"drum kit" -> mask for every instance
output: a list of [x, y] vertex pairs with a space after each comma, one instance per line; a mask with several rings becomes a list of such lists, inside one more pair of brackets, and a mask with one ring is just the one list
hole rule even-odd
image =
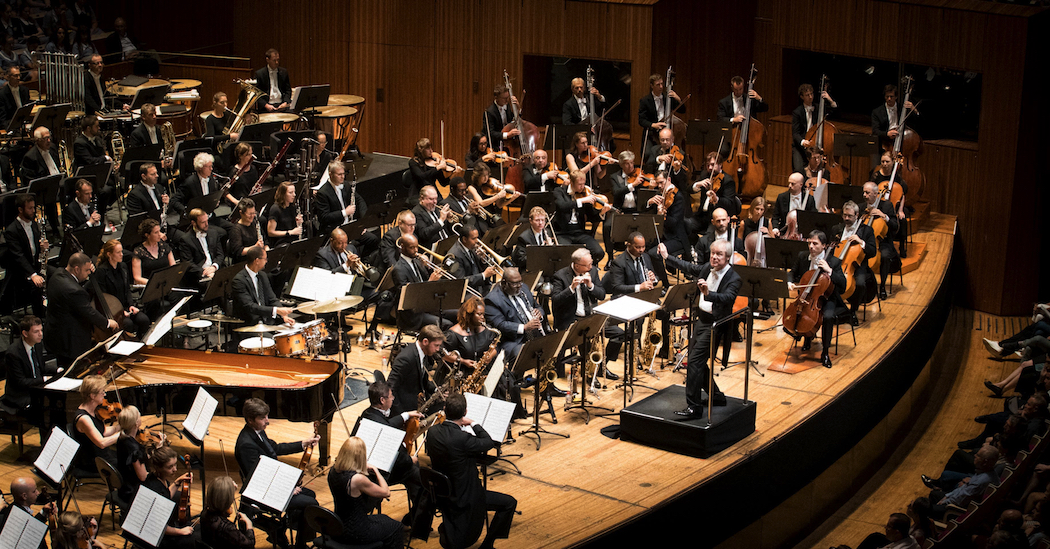
[[[313, 357], [323, 354], [324, 342], [330, 335], [324, 319], [315, 318], [320, 314], [337, 313], [360, 304], [364, 299], [360, 296], [346, 296], [327, 300], [306, 302], [295, 308], [299, 312], [316, 316], [313, 321], [302, 323], [296, 323], [290, 326], [259, 324], [237, 328], [236, 332], [243, 333], [258, 334], [240, 342], [238, 348], [239, 353], [270, 356], [293, 357]], [[342, 333], [342, 319], [339, 318], [339, 333]], [[265, 337], [270, 333], [274, 337]]]

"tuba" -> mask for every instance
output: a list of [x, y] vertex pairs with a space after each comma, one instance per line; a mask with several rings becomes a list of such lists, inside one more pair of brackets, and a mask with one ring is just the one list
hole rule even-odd
[[[234, 81], [239, 84], [246, 94], [245, 99], [236, 113], [235, 117], [230, 126], [223, 129], [223, 134], [228, 136], [232, 133], [239, 133], [243, 128], [246, 123], [246, 119], [250, 111], [258, 100], [266, 94], [261, 90], [245, 80], [235, 79]], [[221, 142], [217, 147], [217, 151], [221, 154], [228, 145], [229, 141]]]

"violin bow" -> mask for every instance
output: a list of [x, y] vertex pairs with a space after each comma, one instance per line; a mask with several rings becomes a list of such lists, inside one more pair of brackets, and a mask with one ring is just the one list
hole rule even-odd
[[332, 393], [331, 396], [341, 420], [347, 433], [348, 437], [351, 437], [352, 435], [344, 416], [342, 410], [339, 405], [339, 403], [336, 399], [334, 393]]

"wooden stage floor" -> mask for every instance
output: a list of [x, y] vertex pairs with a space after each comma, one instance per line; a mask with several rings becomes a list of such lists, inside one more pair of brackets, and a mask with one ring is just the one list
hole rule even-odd
[[[545, 436], [538, 451], [531, 437], [518, 437], [515, 443], [504, 446], [504, 452], [524, 454], [513, 460], [522, 472], [495, 476], [489, 480], [489, 488], [516, 496], [522, 515], [515, 518], [510, 540], [502, 541], [502, 547], [563, 547], [577, 545], [657, 507], [725, 472], [802, 423], [838, 396], [845, 389], [869, 372], [915, 323], [947, 277], [955, 230], [955, 217], [934, 215], [913, 239], [926, 243], [928, 252], [919, 270], [905, 276], [879, 311], [874, 303], [867, 307], [867, 321], [855, 330], [857, 343], [854, 347], [848, 325], [842, 327], [838, 355], [833, 354], [834, 367], [828, 370], [819, 365], [819, 343], [808, 353], [800, 357], [790, 338], [779, 329], [757, 334], [780, 317], [756, 323], [754, 356], [764, 377], [751, 372], [749, 398], [757, 403], [757, 431], [710, 459], [697, 459], [602, 436], [600, 428], [616, 423], [617, 417], [592, 418], [588, 425], [579, 412], [564, 412], [556, 401], [558, 424], [551, 424], [547, 415], [540, 419], [543, 428], [571, 436], [567, 439]], [[224, 439], [229, 467], [235, 470], [231, 447], [244, 422], [236, 418], [216, 417], [211, 427], [206, 461], [209, 479], [225, 473], [217, 439]], [[17, 476], [31, 476], [28, 464], [15, 461], [18, 446], [6, 440], [0, 446], [0, 485], [6, 490], [9, 480]], [[269, 428], [269, 435], [278, 442], [307, 438], [311, 426], [277, 420]], [[744, 366], [736, 366], [718, 374], [719, 386], [730, 396], [743, 396]], [[384, 368], [381, 354], [354, 346], [347, 365], [369, 371]], [[641, 372], [639, 383], [658, 390], [672, 384], [684, 384], [684, 370], [673, 374], [669, 367], [652, 376]], [[87, 486], [79, 491], [80, 507], [87, 513], [97, 515], [103, 495], [101, 488]], [[383, 508], [386, 514], [399, 519], [407, 510], [404, 491], [396, 491]], [[610, 388], [601, 391], [596, 404], [618, 411], [623, 403], [622, 392]], [[322, 477], [312, 484], [322, 505], [331, 508], [332, 498]], [[123, 543], [106, 519], [99, 537], [109, 543]], [[367, 399], [344, 410], [351, 424], [367, 406]], [[333, 448], [338, 448], [346, 436], [338, 419], [332, 428]], [[439, 548], [436, 530], [427, 542], [413, 540], [414, 547]], [[653, 394], [653, 390], [637, 387], [634, 402]], [[200, 510], [200, 489], [195, 484], [193, 493], [194, 513]], [[518, 420], [511, 428], [515, 436], [532, 421]], [[743, 360], [742, 344], [735, 344], [732, 360]], [[801, 371], [792, 375], [774, 370], [785, 365]], [[39, 441], [34, 431], [26, 440], [30, 449]], [[172, 443], [177, 450], [190, 447], [183, 440]], [[613, 371], [622, 372], [621, 362], [612, 364]], [[265, 547], [265, 536], [259, 533], [259, 547]], [[285, 458], [294, 465], [298, 455]]]

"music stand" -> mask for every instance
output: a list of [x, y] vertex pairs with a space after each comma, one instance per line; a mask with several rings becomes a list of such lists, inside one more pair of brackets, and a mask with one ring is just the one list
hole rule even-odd
[[159, 85], [138, 89], [130, 105], [130, 110], [140, 109], [143, 104], [150, 103], [159, 107], [164, 101], [170, 84]]
[[[282, 129], [284, 122], [260, 122], [248, 125], [243, 128], [239, 141], [251, 141], [255, 142], [268, 143], [272, 134]], [[276, 151], [270, 154], [276, 154]]]
[[517, 236], [523, 232], [522, 226], [528, 227], [527, 224], [518, 225], [504, 224], [486, 232], [481, 241], [498, 253], [504, 254], [512, 240], [516, 241]]
[[521, 213], [519, 217], [519, 221], [524, 222], [528, 221], [528, 216], [533, 207], [540, 206], [547, 212], [548, 216], [554, 213], [556, 206], [554, 202], [553, 192], [549, 191], [543, 192], [535, 191], [526, 193], [524, 205], [522, 206]]
[[447, 255], [449, 251], [455, 244], [459, 240], [459, 236], [454, 231], [448, 230], [453, 235], [434, 243], [431, 250], [436, 254], [441, 255]]
[[330, 84], [323, 84], [321, 85], [312, 85], [295, 87], [292, 91], [292, 96], [288, 110], [305, 114], [313, 114], [313, 111], [307, 112], [303, 112], [321, 106], [327, 106], [330, 93]]
[[319, 236], [314, 238], [295, 241], [285, 246], [280, 247], [277, 249], [284, 249], [282, 260], [279, 265], [280, 271], [290, 271], [300, 266], [305, 267], [310, 267], [314, 258], [323, 244], [324, 237]]
[[16, 133], [20, 134], [26, 123], [32, 115], [32, 108], [40, 102], [36, 101], [31, 101], [18, 108], [12, 118], [7, 128], [9, 133]]
[[219, 206], [223, 193], [221, 189], [211, 193], [193, 198], [186, 204], [185, 209], [186, 215], [179, 221], [179, 228], [185, 229], [193, 220], [189, 218], [188, 213], [197, 207], [210, 216], [214, 214], [214, 210]]
[[[515, 378], [523, 377], [525, 372], [532, 369], [536, 370], [534, 393], [533, 423], [530, 427], [519, 432], [519, 436], [534, 434], [536, 438], [536, 446], [538, 452], [541, 445], [542, 434], [547, 434], [567, 438], [571, 437], [567, 434], [558, 433], [547, 430], [539, 425], [540, 407], [540, 380], [544, 378], [548, 372], [553, 370], [554, 360], [558, 355], [563, 347], [563, 343], [568, 334], [568, 330], [563, 330], [525, 342], [516, 359], [513, 370]], [[551, 408], [553, 417], [553, 406], [548, 399], [548, 404]]]
[[103, 163], [87, 166], [79, 166], [74, 175], [75, 179], [83, 178], [93, 182], [93, 190], [97, 193], [106, 185], [112, 171], [112, 162], [103, 162]]
[[702, 156], [706, 156], [707, 150], [718, 146], [723, 139], [724, 134], [730, 131], [731, 123], [718, 120], [710, 120], [704, 121], [695, 119], [689, 121], [685, 139], [685, 144], [694, 145], [701, 145], [703, 153]]
[[[591, 338], [603, 333], [604, 328], [610, 317], [600, 313], [593, 313], [588, 316], [577, 320], [566, 330], [567, 334], [562, 344], [563, 348], [577, 347], [580, 351], [580, 359], [579, 370], [581, 379], [586, 379], [586, 362], [591, 353], [590, 344]], [[598, 365], [592, 378], [580, 384], [581, 399], [579, 404], [573, 403], [566, 407], [565, 411], [580, 409], [585, 413], [585, 424], [589, 424], [590, 416], [589, 408], [607, 410], [611, 415], [615, 411], [603, 406], [592, 405], [587, 402], [587, 392], [589, 388], [597, 396], [596, 388], [598, 371], [602, 368]], [[553, 404], [550, 409], [553, 418]], [[572, 381], [570, 378], [570, 389]], [[598, 414], [603, 416], [608, 414]]]
[[839, 212], [847, 201], [851, 200], [859, 206], [866, 205], [866, 200], [864, 196], [863, 186], [855, 186], [829, 183], [827, 184], [828, 202], [828, 207]]
[[656, 214], [640, 213], [634, 213], [630, 214], [616, 214], [613, 220], [610, 242], [616, 243], [621, 242], [625, 242], [630, 234], [634, 232], [639, 232], [644, 236], [646, 243], [652, 242], [661, 236], [657, 231], [662, 232], [663, 226], [663, 217]]
[[[744, 266], [733, 266], [734, 271], [741, 277], [743, 282], [738, 295], [747, 297], [751, 300], [778, 300], [790, 297], [790, 293], [788, 289], [786, 273], [780, 269]], [[746, 356], [745, 363], [763, 377], [765, 376], [758, 368], [758, 361], [751, 359], [752, 349], [754, 314], [752, 309], [751, 313], [747, 315], [746, 328]], [[746, 396], [748, 389], [748, 376], [745, 376], [745, 386], [744, 391]], [[739, 363], [724, 365], [721, 369], [723, 371]], [[731, 337], [730, 333], [726, 331], [724, 337]]]
[[124, 226], [124, 229], [120, 238], [121, 243], [124, 249], [133, 251], [135, 246], [142, 242], [143, 238], [139, 233], [139, 227], [145, 219], [151, 218], [160, 223], [160, 211], [153, 212], [143, 212], [129, 216]]
[[141, 303], [149, 303], [166, 297], [179, 284], [188, 268], [189, 262], [180, 262], [156, 271], [151, 276], [143, 292], [141, 299]]
[[120, 163], [119, 171], [123, 173], [126, 172], [130, 164], [134, 162], [158, 162], [161, 157], [163, 149], [163, 145], [159, 143], [157, 144], [130, 148], [126, 149]]
[[849, 173], [853, 174], [853, 157], [871, 157], [878, 153], [879, 147], [876, 136], [857, 134], [840, 133], [836, 135], [833, 153], [837, 157], [845, 156], [849, 157]]
[[447, 302], [455, 303], [457, 307], [464, 301], [467, 290], [467, 279], [443, 279], [439, 280], [407, 284], [402, 290], [397, 310], [410, 310], [417, 314], [424, 312], [436, 311], [435, 315], [438, 319], [438, 324], [440, 328], [443, 319], [442, 314], [444, 310], [443, 305]]
[[547, 273], [551, 276], [560, 269], [565, 267], [571, 265], [571, 256], [574, 251], [585, 246], [573, 244], [569, 245], [547, 246], [526, 246], [527, 264], [529, 272], [540, 271]]
[[30, 130], [31, 132], [42, 126], [50, 129], [57, 129], [63, 127], [68, 113], [72, 108], [72, 103], [63, 103], [42, 107], [36, 114], [33, 119]]
[[67, 263], [69, 258], [74, 252], [73, 247], [75, 241], [81, 251], [91, 257], [97, 256], [102, 247], [102, 241], [105, 229], [104, 225], [100, 224], [99, 226], [89, 227], [84, 228], [67, 232], [62, 247], [59, 258], [59, 265], [64, 267]]
[[[841, 217], [835, 214], [800, 210], [796, 210], [797, 214], [797, 224], [800, 232], [804, 238], [808, 238], [808, 234], [814, 229], [821, 230], [828, 238], [830, 242], [832, 235], [831, 228], [842, 222]], [[773, 239], [766, 239], [767, 242]]]
[[[673, 318], [673, 312], [681, 309], [685, 309], [687, 318], [686, 323], [687, 334], [686, 341], [690, 341], [693, 324], [693, 311], [698, 300], [699, 290], [696, 284], [692, 282], [686, 282], [686, 283], [675, 285], [668, 289], [668, 291], [664, 299], [662, 309], [667, 313], [669, 318]], [[680, 352], [679, 356], [675, 356], [675, 361], [672, 373], [679, 369], [688, 352], [688, 344]]]
[[41, 204], [51, 204], [59, 202], [59, 195], [60, 183], [65, 176], [62, 174], [57, 174], [39, 178], [30, 181], [27, 192], [36, 196], [39, 200]]

